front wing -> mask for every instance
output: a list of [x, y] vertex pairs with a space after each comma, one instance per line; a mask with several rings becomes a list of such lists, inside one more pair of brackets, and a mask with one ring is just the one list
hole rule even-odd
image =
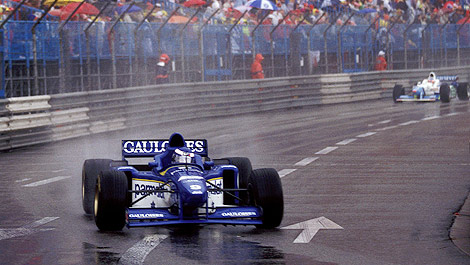
[[241, 225], [255, 225], [262, 224], [262, 211], [259, 207], [249, 206], [242, 206], [238, 207], [224, 207], [216, 208], [215, 212], [209, 213], [208, 208], [205, 208], [207, 212], [196, 218], [185, 217], [169, 213], [168, 208], [158, 208], [142, 209], [128, 208], [126, 212], [126, 222], [128, 228], [134, 227], [155, 226], [181, 224], [218, 224]]
[[438, 95], [425, 96], [421, 98], [412, 96], [405, 95], [401, 95], [400, 97], [395, 100], [398, 102], [432, 102], [439, 101], [440, 99]]

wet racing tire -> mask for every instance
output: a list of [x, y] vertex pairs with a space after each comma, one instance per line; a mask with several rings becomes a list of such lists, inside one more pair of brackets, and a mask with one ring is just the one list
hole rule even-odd
[[440, 87], [440, 100], [445, 103], [449, 103], [450, 101], [450, 88], [448, 84], [442, 84]]
[[262, 208], [262, 225], [257, 225], [258, 228], [274, 228], [279, 226], [282, 220], [284, 207], [283, 194], [281, 180], [276, 170], [271, 168], [265, 168], [253, 170], [249, 179], [249, 183], [250, 197], [254, 206], [258, 206]]
[[[252, 166], [251, 162], [248, 158], [244, 157], [230, 157], [226, 158], [222, 158], [223, 161], [227, 161], [229, 165], [233, 165], [237, 167], [239, 171], [238, 184], [238, 188], [242, 189], [246, 189], [248, 184], [248, 180], [251, 174], [252, 170]], [[243, 191], [239, 191], [239, 196], [242, 200], [247, 201], [248, 199], [248, 193]], [[235, 204], [233, 199], [235, 198], [227, 196], [225, 202], [228, 204]], [[224, 187], [227, 188], [229, 187], [225, 185], [227, 183], [224, 183]]]
[[468, 91], [468, 83], [459, 83], [457, 89], [457, 95], [459, 100], [469, 100]]
[[405, 94], [405, 93], [404, 89], [402, 85], [395, 85], [393, 89], [393, 100], [396, 104], [397, 102], [397, 100], [400, 96]]
[[83, 208], [86, 214], [93, 214], [93, 208], [95, 192], [96, 181], [98, 176], [100, 172], [105, 170], [109, 170], [111, 161], [113, 160], [109, 159], [89, 159], [84, 162], [82, 169], [82, 202]]
[[127, 205], [128, 183], [127, 176], [122, 172], [114, 170], [108, 170], [100, 173], [97, 180], [94, 203], [94, 216], [95, 222], [100, 231], [117, 231], [122, 230], [126, 222], [126, 209]]

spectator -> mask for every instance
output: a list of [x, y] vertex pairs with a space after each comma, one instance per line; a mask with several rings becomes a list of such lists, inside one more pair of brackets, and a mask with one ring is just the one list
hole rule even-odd
[[156, 75], [155, 80], [156, 78], [156, 84], [164, 84], [169, 83], [169, 77], [168, 64], [170, 60], [170, 58], [167, 54], [163, 53], [164, 54], [161, 54], [159, 61], [157, 64], [156, 69]]
[[377, 71], [381, 71], [386, 70], [387, 66], [387, 61], [386, 63], [385, 55], [384, 51], [380, 51], [376, 59], [375, 70]]
[[252, 79], [264, 79], [264, 72], [261, 63], [264, 59], [264, 58], [260, 53], [256, 54], [255, 59], [252, 65], [251, 66], [251, 75]]

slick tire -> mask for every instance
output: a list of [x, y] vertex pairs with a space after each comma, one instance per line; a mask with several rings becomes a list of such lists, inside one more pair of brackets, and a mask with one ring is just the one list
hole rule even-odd
[[459, 83], [457, 89], [457, 96], [459, 100], [469, 100], [468, 91], [468, 83]]
[[392, 95], [393, 97], [393, 101], [396, 103], [398, 103], [397, 100], [400, 96], [405, 94], [404, 89], [402, 85], [395, 85], [393, 89]]
[[108, 170], [112, 161], [111, 159], [89, 159], [84, 162], [82, 169], [82, 202], [83, 208], [86, 214], [93, 214], [93, 208], [95, 192], [95, 188], [98, 175], [101, 171]]
[[123, 172], [111, 170], [101, 172], [97, 179], [94, 204], [94, 217], [97, 227], [102, 231], [117, 231], [122, 230], [126, 222], [126, 218], [125, 214], [127, 205], [128, 183], [127, 176]]
[[265, 168], [253, 170], [249, 179], [249, 187], [251, 200], [254, 206], [258, 206], [262, 208], [262, 225], [257, 225], [258, 228], [266, 228], [271, 229], [279, 226], [282, 220], [284, 207], [283, 194], [281, 180], [276, 170], [271, 168]]
[[450, 101], [450, 88], [448, 84], [442, 84], [440, 87], [440, 98], [441, 102], [445, 103], [449, 103]]
[[[238, 181], [239, 183], [239, 187], [237, 188], [246, 189], [248, 184], [248, 180], [251, 174], [252, 170], [252, 166], [251, 162], [248, 158], [244, 157], [230, 157], [226, 158], [222, 158], [223, 161], [227, 161], [229, 165], [233, 165], [237, 167], [239, 171], [239, 177]], [[242, 200], [247, 201], [248, 199], [248, 193], [246, 192], [240, 191], [239, 196]], [[228, 197], [227, 195], [225, 202], [227, 202], [227, 204], [235, 204], [234, 199], [233, 197]], [[224, 187], [226, 187], [225, 184], [224, 182]]]

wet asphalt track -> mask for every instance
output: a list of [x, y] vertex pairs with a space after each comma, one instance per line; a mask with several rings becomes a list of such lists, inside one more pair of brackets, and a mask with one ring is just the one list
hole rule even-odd
[[[464, 201], [470, 187], [470, 156], [469, 152], [470, 128], [470, 102], [453, 101], [449, 104], [394, 104], [389, 100], [314, 108], [294, 109], [288, 111], [170, 124], [106, 134], [0, 153], [0, 264], [279, 264], [470, 264], [470, 259], [453, 245], [448, 236], [454, 215]], [[120, 158], [120, 140], [124, 138], [167, 138], [174, 131], [182, 132], [186, 138], [206, 138], [209, 143], [209, 153], [212, 158], [228, 156], [248, 156], [252, 161], [254, 168], [273, 167], [282, 175], [285, 201], [285, 213], [281, 228], [313, 219], [311, 228], [319, 230], [313, 237], [299, 237], [301, 229], [258, 230], [253, 227], [225, 227], [220, 225], [200, 227], [125, 228], [122, 232], [100, 233], [90, 218], [84, 215], [81, 206], [81, 167], [84, 160], [90, 158]]]

